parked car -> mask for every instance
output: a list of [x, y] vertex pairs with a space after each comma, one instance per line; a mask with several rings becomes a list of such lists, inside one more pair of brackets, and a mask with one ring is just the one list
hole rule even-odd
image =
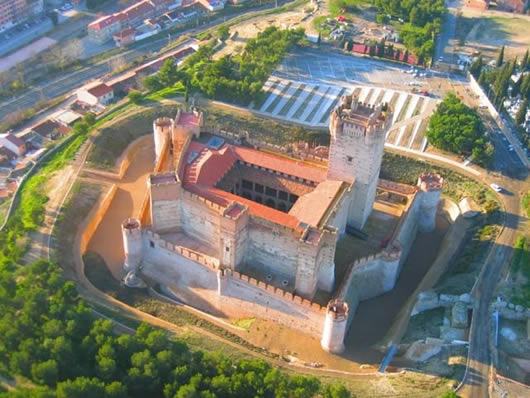
[[489, 185], [494, 191], [498, 192], [502, 192], [503, 188], [497, 184], [493, 183]]

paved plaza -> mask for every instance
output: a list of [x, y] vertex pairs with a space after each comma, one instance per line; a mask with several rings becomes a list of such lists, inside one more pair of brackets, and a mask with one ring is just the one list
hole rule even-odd
[[339, 103], [341, 96], [355, 93], [361, 102], [374, 105], [384, 102], [388, 103], [393, 110], [393, 125], [386, 137], [386, 144], [423, 152], [427, 146], [427, 141], [424, 135], [430, 116], [440, 99], [412, 93], [410, 83], [414, 82], [418, 92], [429, 91], [433, 83], [428, 77], [416, 78], [406, 72], [408, 67], [376, 60], [332, 53], [324, 53], [309, 48], [291, 52], [263, 86], [264, 100], [259, 104], [254, 105], [254, 112], [295, 123], [318, 128], [327, 128], [329, 121], [329, 114]]

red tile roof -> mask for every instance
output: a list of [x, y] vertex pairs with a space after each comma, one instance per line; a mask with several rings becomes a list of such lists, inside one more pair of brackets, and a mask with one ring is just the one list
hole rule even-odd
[[298, 232], [302, 232], [303, 228], [299, 227], [299, 221], [296, 217], [245, 198], [234, 194], [229, 193], [213, 187], [205, 187], [197, 185], [189, 185], [184, 188], [189, 191], [205, 198], [221, 206], [226, 207], [233, 202], [237, 202], [247, 206], [249, 210], [250, 215], [260, 218], [297, 230]]
[[131, 6], [122, 11], [121, 14], [125, 16], [128, 20], [135, 19], [144, 15], [147, 19], [149, 13], [151, 13], [155, 10], [154, 6], [147, 1], [142, 1]]
[[97, 99], [113, 91], [110, 87], [103, 83], [100, 84], [95, 86], [87, 90], [90, 94], [94, 95]]
[[20, 147], [24, 145], [24, 141], [12, 134], [8, 134], [2, 138], [6, 138], [5, 139], [18, 147]]
[[135, 31], [133, 28], [129, 27], [126, 28], [121, 30], [115, 33], [114, 33], [113, 37], [115, 38], [119, 38], [121, 39], [129, 37], [134, 36], [135, 32]]
[[113, 14], [105, 16], [102, 17], [94, 21], [88, 25], [88, 28], [94, 30], [98, 30], [96, 31], [102, 30], [110, 26], [120, 22], [124, 20], [124, 16], [122, 14], [118, 13], [117, 14]]
[[200, 117], [192, 112], [182, 112], [179, 119], [178, 124], [186, 126], [195, 125], [193, 126], [198, 126], [200, 122]]
[[[184, 155], [186, 160], [183, 176], [183, 184], [185, 189], [203, 197], [221, 206], [225, 207], [234, 201], [248, 206], [251, 215], [265, 219], [295, 229], [301, 230], [297, 225], [301, 222], [297, 217], [216, 188], [214, 187], [233, 166], [237, 160], [250, 164], [318, 183], [326, 180], [327, 169], [314, 166], [309, 164], [253, 149], [226, 144], [218, 151], [207, 148], [205, 144], [193, 140]], [[198, 154], [191, 164], [186, 163], [192, 151]]]
[[324, 181], [327, 175], [327, 169], [315, 166], [302, 161], [292, 159], [274, 154], [248, 148], [234, 146], [233, 148], [239, 160], [251, 164], [271, 170], [277, 171], [284, 174], [318, 183]]

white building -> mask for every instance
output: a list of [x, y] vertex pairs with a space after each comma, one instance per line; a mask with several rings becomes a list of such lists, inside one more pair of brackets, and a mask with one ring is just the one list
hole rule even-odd
[[108, 105], [114, 97], [114, 93], [112, 88], [101, 82], [98, 82], [93, 84], [86, 86], [82, 88], [77, 92], [77, 96], [78, 100], [85, 103], [93, 106], [99, 104], [104, 105]]

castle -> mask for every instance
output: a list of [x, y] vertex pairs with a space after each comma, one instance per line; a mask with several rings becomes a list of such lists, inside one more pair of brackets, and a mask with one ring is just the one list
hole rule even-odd
[[[236, 317], [252, 316], [273, 320], [319, 338], [324, 349], [337, 354], [344, 349], [344, 340], [359, 301], [381, 294], [393, 288], [417, 231], [433, 230], [443, 181], [440, 176], [422, 175], [415, 187], [379, 180], [385, 137], [392, 119], [392, 113], [386, 104], [373, 107], [360, 103], [355, 96], [342, 97], [339, 106], [331, 113], [329, 158], [324, 162], [310, 162], [254, 147], [259, 145], [245, 136], [222, 132], [213, 135], [202, 132], [202, 114], [195, 110], [178, 113], [175, 119], [163, 118], [153, 122], [156, 161], [154, 172], [148, 178], [148, 194], [144, 209], [137, 219], [126, 219], [122, 225], [125, 256], [124, 271], [128, 274], [126, 280], [132, 287], [138, 283], [137, 275], [143, 275], [160, 283], [171, 294], [190, 305], [221, 316]], [[361, 234], [370, 216], [378, 191], [398, 197], [406, 204], [388, 240], [377, 251], [352, 262], [339, 281], [336, 277], [335, 252], [338, 241], [346, 234]], [[317, 297], [328, 297], [326, 302], [319, 301]]]

